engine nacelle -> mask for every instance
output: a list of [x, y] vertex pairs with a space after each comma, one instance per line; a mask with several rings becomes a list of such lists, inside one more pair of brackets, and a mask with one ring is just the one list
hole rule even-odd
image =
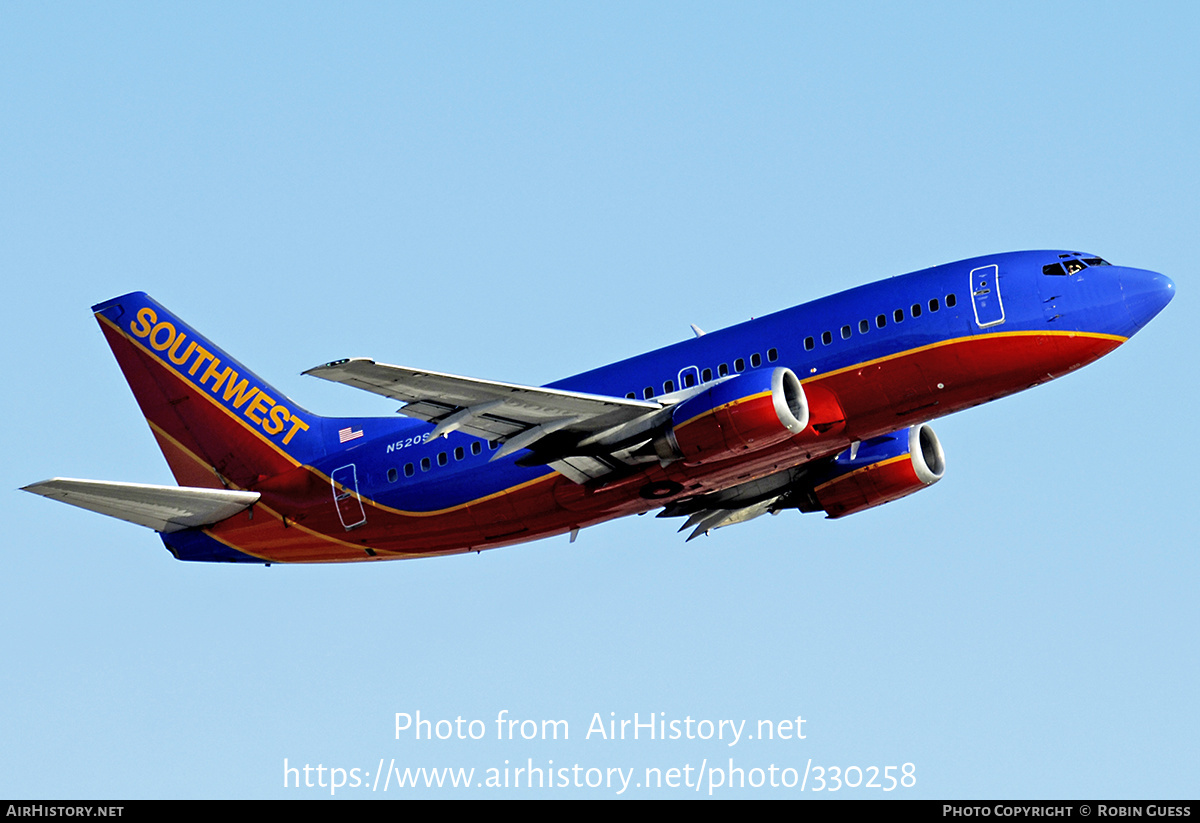
[[808, 426], [809, 410], [804, 390], [798, 378], [790, 369], [780, 367], [770, 370], [749, 371], [719, 383], [679, 404], [673, 409], [670, 429], [654, 445], [662, 459], [682, 459], [686, 464], [697, 465], [730, 457], [742, 452], [764, 448], [781, 442], [803, 431]]
[[831, 520], [856, 513], [909, 495], [940, 480], [945, 470], [944, 452], [936, 435], [930, 426], [923, 424], [862, 442], [852, 458], [850, 449], [840, 453], [825, 472], [813, 480], [799, 508], [805, 512], [824, 511]]

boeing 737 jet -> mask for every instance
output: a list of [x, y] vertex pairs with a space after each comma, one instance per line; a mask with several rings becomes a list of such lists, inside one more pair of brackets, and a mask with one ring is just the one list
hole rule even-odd
[[96, 318], [179, 485], [167, 486], [57, 478], [28, 486], [25, 490], [155, 529], [177, 559], [257, 563], [370, 561], [478, 551], [568, 533], [621, 516], [661, 509], [660, 516], [681, 518], [691, 537], [789, 508], [840, 518], [905, 496], [939, 481], [946, 468], [942, 446], [927, 421], [1039, 385], [1110, 353], [1147, 324], [1174, 296], [1174, 283], [1162, 274], [1110, 264], [1095, 255], [1067, 251], [1027, 251], [976, 258], [887, 279], [708, 334], [696, 329], [692, 339], [539, 387], [469, 378], [353, 357], [312, 368], [307, 374], [399, 400], [401, 417], [321, 418], [287, 398], [143, 292], [127, 294], [92, 307]]

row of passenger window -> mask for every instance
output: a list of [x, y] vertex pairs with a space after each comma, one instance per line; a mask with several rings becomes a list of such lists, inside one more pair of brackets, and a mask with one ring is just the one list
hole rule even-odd
[[[685, 370], [680, 373], [681, 389], [691, 388], [696, 385], [697, 375], [695, 370]], [[699, 381], [704, 384], [715, 378], [712, 368], [706, 368], [699, 372]], [[920, 317], [923, 311], [922, 304], [914, 303], [909, 309], [909, 315], [914, 319]], [[746, 361], [742, 358], [738, 358], [733, 361], [733, 371], [738, 374], [746, 369]], [[717, 368], [715, 377], [722, 377], [730, 374], [729, 364], [721, 363]], [[655, 386], [645, 386], [641, 392], [642, 399], [650, 399], [655, 396]], [[938, 298], [931, 298], [927, 304], [929, 312], [936, 312], [940, 310], [941, 304]], [[759, 353], [753, 353], [750, 358], [750, 368], [759, 368], [762, 364], [762, 359]], [[905, 309], [897, 309], [892, 313], [893, 323], [901, 323], [905, 318]], [[875, 319], [875, 325], [880, 329], [885, 328], [888, 322], [887, 314], [879, 314]], [[666, 380], [663, 384], [663, 393], [668, 394], [676, 390], [675, 380]], [[863, 319], [858, 322], [859, 334], [866, 334], [870, 328], [870, 320]], [[843, 325], [840, 330], [841, 339], [849, 339], [853, 333], [851, 325]], [[952, 293], [945, 296], [945, 305], [949, 308], [956, 306], [957, 300], [956, 295]], [[831, 345], [833, 338], [832, 331], [822, 332], [821, 341], [823, 345]], [[815, 338], [811, 336], [804, 339], [804, 347], [806, 351], [812, 351], [816, 344]], [[778, 358], [777, 348], [772, 348], [767, 351], [767, 362], [776, 362]], [[639, 393], [631, 391], [624, 396], [629, 399], [636, 399]]]
[[[692, 388], [697, 385], [697, 379], [701, 384], [709, 382], [714, 379], [714, 373], [712, 368], [707, 368], [700, 370], [693, 366], [684, 368], [678, 376], [680, 381], [680, 389]], [[740, 373], [746, 370], [746, 359], [738, 358], [733, 361], [733, 373]], [[756, 352], [749, 357], [750, 368], [759, 368], [762, 364], [762, 355]], [[716, 377], [723, 377], [730, 374], [730, 367], [728, 363], [722, 363], [717, 366]], [[663, 382], [663, 394], [669, 394], [676, 391], [675, 381], [670, 379]], [[647, 386], [642, 389], [642, 399], [650, 399], [655, 396], [655, 386]], [[778, 358], [778, 352], [776, 348], [769, 348], [766, 357], [768, 362], [776, 362]], [[626, 399], [637, 399], [637, 392], [632, 391], [625, 394]]]
[[[415, 464], [411, 462], [403, 466], [404, 476], [410, 478], [415, 475], [419, 464], [420, 471], [425, 472], [431, 470], [435, 461], [437, 465], [443, 467], [449, 464], [451, 452], [440, 452], [434, 457], [425, 457]], [[454, 461], [460, 461], [466, 458], [468, 447], [459, 446], [454, 449], [452, 453]], [[474, 440], [469, 447], [470, 455], [477, 456], [482, 454], [483, 446], [482, 441]], [[397, 468], [390, 468], [387, 473], [388, 481], [394, 484], [399, 478], [399, 472]], [[493, 450], [497, 449], [500, 445], [499, 441], [490, 441], [487, 447]]]
[[[908, 308], [909, 316], [914, 319], [919, 318], [923, 312], [922, 303], [914, 303]], [[899, 324], [905, 320], [905, 309], [899, 308], [893, 311], [892, 318], [893, 322]], [[888, 315], [880, 314], [875, 317], [875, 324], [877, 328], [882, 329], [888, 325]], [[861, 319], [858, 323], [859, 334], [867, 334], [871, 326], [869, 319]], [[840, 338], [849, 340], [853, 333], [851, 325], [843, 325], [840, 330]], [[937, 298], [932, 298], [926, 304], [930, 312], [940, 311], [941, 305]], [[825, 330], [820, 337], [822, 345], [830, 345], [833, 340], [833, 333]], [[816, 342], [814, 337], [810, 336], [804, 339], [804, 347], [806, 351], [811, 351], [815, 348]], [[945, 305], [949, 308], [956, 306], [957, 300], [955, 294], [951, 293], [945, 296]]]

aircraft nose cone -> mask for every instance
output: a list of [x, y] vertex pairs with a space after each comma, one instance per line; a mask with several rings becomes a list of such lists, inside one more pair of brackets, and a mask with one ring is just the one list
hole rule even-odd
[[1175, 295], [1175, 286], [1172, 280], [1164, 275], [1152, 271], [1128, 269], [1121, 273], [1121, 285], [1124, 302], [1134, 322], [1139, 328], [1143, 327], [1165, 307]]

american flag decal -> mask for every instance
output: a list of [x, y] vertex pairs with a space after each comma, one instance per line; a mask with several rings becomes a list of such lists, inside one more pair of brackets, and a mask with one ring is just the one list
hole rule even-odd
[[354, 430], [353, 427], [346, 427], [338, 431], [339, 439], [339, 443], [344, 443], [359, 438], [363, 436], [363, 430]]

